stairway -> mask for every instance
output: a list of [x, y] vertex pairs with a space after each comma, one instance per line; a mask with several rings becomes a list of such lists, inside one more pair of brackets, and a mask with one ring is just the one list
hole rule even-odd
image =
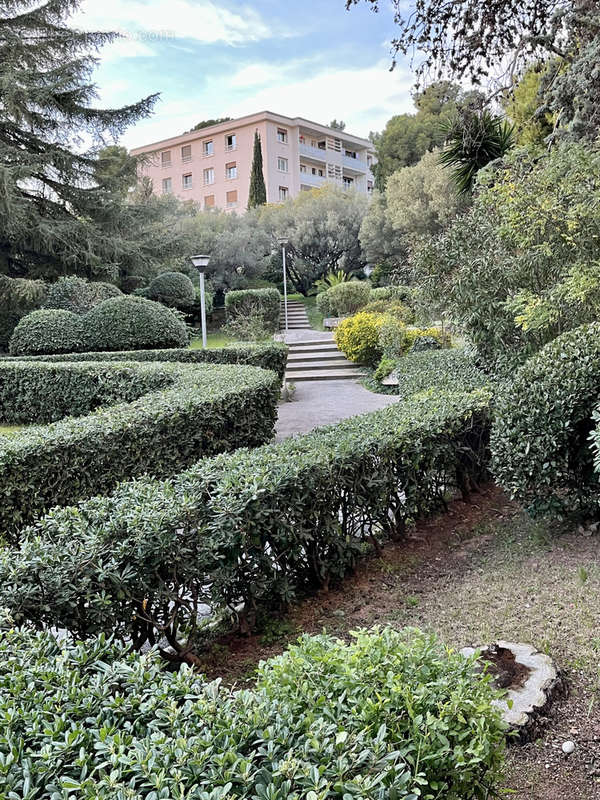
[[[311, 329], [304, 304], [299, 301], [291, 301], [287, 300], [288, 322], [288, 330]], [[285, 332], [285, 308], [282, 302], [280, 313], [280, 330]]]
[[349, 361], [345, 357], [338, 349], [334, 341], [325, 339], [312, 340], [308, 340], [288, 342], [289, 351], [285, 376], [286, 382], [293, 383], [304, 381], [344, 380], [357, 379], [361, 376], [361, 369]]

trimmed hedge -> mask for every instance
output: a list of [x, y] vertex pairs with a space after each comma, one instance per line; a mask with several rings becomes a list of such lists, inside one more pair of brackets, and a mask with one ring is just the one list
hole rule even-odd
[[83, 637], [103, 632], [131, 638], [138, 648], [166, 636], [176, 658], [187, 659], [197, 642], [198, 613], [206, 603], [217, 613], [234, 614], [242, 631], [252, 627], [257, 609], [284, 606], [300, 594], [342, 578], [368, 546], [402, 535], [411, 521], [446, 507], [446, 498], [454, 486], [466, 496], [486, 472], [490, 394], [482, 390], [469, 394], [438, 394], [349, 419], [282, 442], [203, 460], [168, 481], [144, 480], [122, 483], [110, 496], [93, 498], [76, 508], [56, 509], [22, 534], [21, 548], [0, 553], [0, 606], [7, 606], [17, 622], [27, 621], [66, 628]]
[[573, 512], [579, 513], [598, 512], [599, 475], [594, 471], [592, 450], [589, 445], [589, 435], [595, 425], [592, 418], [600, 395], [600, 323], [596, 322], [575, 329], [563, 334], [544, 347], [521, 366], [499, 397], [492, 438], [493, 469], [499, 483], [529, 508], [532, 513], [558, 515]]
[[331, 316], [338, 317], [355, 313], [368, 303], [371, 291], [370, 286], [367, 282], [352, 281], [342, 282], [331, 287], [317, 296], [317, 306], [320, 312], [325, 316]]
[[[273, 342], [263, 343], [241, 343], [229, 345], [223, 348], [205, 349], [187, 349], [176, 348], [168, 349], [104, 352], [71, 353], [64, 355], [25, 357], [18, 360], [29, 361], [57, 362], [108, 361], [163, 362], [176, 362], [196, 364], [206, 363], [223, 364], [242, 364], [259, 367], [275, 372], [283, 382], [287, 360], [288, 349], [285, 344]], [[4, 359], [10, 361], [15, 359]]]
[[32, 312], [22, 319], [15, 329], [10, 341], [10, 352], [14, 355], [29, 355], [97, 351], [132, 350], [154, 348], [183, 347], [189, 343], [189, 331], [176, 312], [159, 303], [139, 297], [119, 296], [100, 302], [85, 314], [75, 314], [66, 310], [50, 309]]
[[175, 308], [188, 309], [193, 306], [196, 298], [196, 293], [194, 285], [189, 277], [181, 272], [167, 271], [154, 278], [146, 289], [142, 290], [145, 297]]
[[381, 371], [389, 374], [394, 370], [399, 380], [399, 385], [387, 387], [391, 393], [399, 395], [403, 400], [407, 400], [420, 393], [431, 390], [440, 391], [469, 391], [490, 386], [492, 382], [489, 376], [479, 370], [472, 359], [462, 350], [437, 350], [420, 353], [412, 352], [398, 360], [390, 360], [389, 369]]
[[84, 344], [86, 337], [86, 330], [81, 316], [70, 311], [57, 309], [41, 309], [29, 313], [20, 320], [13, 331], [9, 344], [10, 353], [14, 355], [30, 355], [61, 353], [67, 353], [81, 348]]
[[504, 728], [493, 702], [498, 696], [487, 676], [481, 675], [473, 658], [466, 659], [419, 630], [394, 631], [356, 632], [350, 645], [328, 636], [304, 637], [281, 656], [261, 664], [257, 683], [252, 691], [226, 688], [219, 681], [209, 682], [190, 669], [165, 671], [154, 653], [140, 656], [102, 638], [78, 645], [56, 641], [50, 634], [11, 629], [0, 638], [0, 748], [0, 783], [5, 797], [74, 798], [78, 800], [156, 800], [161, 797], [183, 800], [245, 800], [313, 797], [414, 800], [418, 797], [441, 797], [451, 800], [487, 798], [498, 779], [504, 751]]
[[89, 416], [67, 418], [44, 427], [35, 426], [3, 440], [0, 447], [0, 528], [12, 542], [18, 538], [17, 529], [50, 507], [70, 503], [94, 494], [109, 491], [121, 480], [146, 473], [161, 477], [172, 474], [204, 456], [245, 446], [254, 447], [272, 438], [280, 383], [274, 373], [247, 366], [188, 366], [180, 364], [88, 364], [9, 362], [0, 362], [0, 412], [3, 421], [26, 422], [42, 419], [55, 420], [70, 412]]
[[54, 283], [49, 285], [44, 305], [48, 309], [62, 309], [78, 314], [84, 314], [99, 303], [112, 297], [123, 295], [119, 288], [112, 284], [104, 282], [89, 282], [82, 278], [75, 276], [65, 276], [60, 278]]
[[251, 312], [259, 312], [263, 317], [265, 329], [270, 332], [275, 332], [279, 330], [279, 321], [281, 305], [281, 296], [277, 289], [268, 288], [264, 289], [230, 290], [225, 296], [225, 305], [228, 321], [234, 320], [237, 316], [248, 316]]

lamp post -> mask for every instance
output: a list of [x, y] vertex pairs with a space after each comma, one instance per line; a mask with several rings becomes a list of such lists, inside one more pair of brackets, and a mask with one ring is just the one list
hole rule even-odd
[[190, 261], [194, 267], [198, 270], [200, 283], [201, 320], [202, 330], [202, 341], [203, 349], [207, 348], [206, 318], [205, 299], [205, 272], [208, 266], [210, 259], [210, 255], [194, 255], [190, 257]]
[[368, 279], [373, 272], [373, 267], [367, 264], [363, 269], [363, 271], [367, 279]]
[[283, 272], [284, 301], [285, 328], [286, 334], [288, 331], [288, 318], [287, 295], [287, 281], [286, 258], [286, 247], [288, 243], [288, 237], [279, 237], [278, 241], [282, 248]]

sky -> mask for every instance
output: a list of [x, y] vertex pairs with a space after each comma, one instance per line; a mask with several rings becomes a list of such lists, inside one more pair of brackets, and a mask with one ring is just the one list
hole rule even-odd
[[123, 38], [102, 49], [94, 78], [99, 90], [98, 106], [113, 107], [129, 104], [152, 93], [161, 93], [153, 116], [129, 129], [120, 140], [128, 149], [182, 133], [201, 120], [225, 116], [236, 117], [263, 110], [305, 118], [327, 124], [334, 118], [345, 120], [347, 132], [362, 136], [382, 129], [390, 116], [414, 110], [411, 98], [414, 77], [407, 63], [400, 62], [392, 73], [389, 41], [394, 35], [392, 12], [384, 3], [381, 11], [375, 14], [363, 3], [346, 12], [344, 0], [173, 0], [85, 0], [71, 24], [89, 30], [116, 30]]

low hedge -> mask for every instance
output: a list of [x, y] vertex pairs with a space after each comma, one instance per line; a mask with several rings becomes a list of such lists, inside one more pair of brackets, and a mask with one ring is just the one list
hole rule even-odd
[[265, 329], [270, 332], [275, 332], [279, 330], [279, 322], [281, 306], [281, 296], [277, 289], [271, 288], [251, 289], [229, 291], [225, 296], [225, 305], [228, 322], [240, 316], [246, 316], [253, 312], [259, 312], [263, 318]]
[[[282, 382], [285, 372], [288, 350], [285, 344], [274, 342], [242, 343], [229, 345], [223, 348], [203, 349], [174, 348], [168, 349], [104, 352], [72, 353], [62, 355], [34, 357], [24, 357], [18, 360], [53, 362], [111, 361], [162, 362], [177, 362], [195, 364], [209, 363], [218, 364], [242, 364], [259, 367], [275, 372]], [[9, 361], [16, 359], [3, 359]]]
[[593, 415], [600, 396], [600, 323], [596, 322], [570, 331], [550, 342], [518, 369], [513, 379], [499, 395], [492, 439], [493, 469], [498, 481], [535, 514], [561, 515], [567, 513], [597, 512], [600, 481], [594, 468], [589, 436], [594, 426]]
[[173, 658], [186, 659], [197, 644], [198, 615], [205, 603], [216, 613], [234, 614], [242, 631], [252, 627], [257, 609], [283, 606], [302, 593], [342, 578], [368, 546], [376, 547], [387, 538], [401, 537], [407, 525], [417, 518], [445, 508], [446, 498], [454, 486], [465, 495], [485, 475], [489, 418], [489, 394], [482, 390], [469, 394], [438, 394], [349, 419], [275, 444], [201, 460], [191, 468], [166, 481], [146, 479], [121, 484], [110, 496], [93, 498], [76, 508], [56, 509], [22, 534], [21, 546], [0, 555], [0, 606], [6, 606], [16, 619], [65, 628], [82, 637], [104, 632], [131, 638], [138, 647], [166, 636]]
[[205, 679], [190, 669], [165, 671], [154, 653], [139, 656], [101, 638], [82, 644], [59, 643], [49, 634], [10, 630], [0, 637], [0, 753], [0, 786], [5, 797], [75, 797], [79, 800], [115, 800], [119, 798], [209, 800], [274, 798], [345, 798], [414, 800], [418, 797], [487, 799], [499, 778], [504, 748], [504, 729], [493, 701], [499, 696], [472, 659], [466, 659], [417, 630], [357, 632], [349, 645], [328, 636], [304, 637], [281, 656], [261, 664], [256, 685], [252, 690], [235, 690]]
[[44, 427], [36, 426], [4, 439], [0, 447], [0, 529], [11, 542], [18, 538], [17, 529], [54, 505], [64, 505], [94, 494], [111, 490], [120, 480], [147, 473], [157, 476], [171, 475], [201, 457], [243, 446], [254, 447], [272, 438], [280, 382], [273, 373], [247, 366], [187, 366], [180, 364], [83, 364], [1, 361], [0, 366], [0, 417], [8, 423], [58, 419], [66, 413], [89, 414], [84, 417], [70, 417]]
[[477, 367], [472, 358], [461, 349], [453, 350], [436, 350], [420, 353], [412, 352], [401, 358], [389, 361], [388, 369], [381, 371], [390, 374], [393, 370], [399, 381], [398, 386], [388, 386], [389, 392], [398, 395], [405, 401], [424, 391], [471, 391], [491, 385], [491, 379]]

